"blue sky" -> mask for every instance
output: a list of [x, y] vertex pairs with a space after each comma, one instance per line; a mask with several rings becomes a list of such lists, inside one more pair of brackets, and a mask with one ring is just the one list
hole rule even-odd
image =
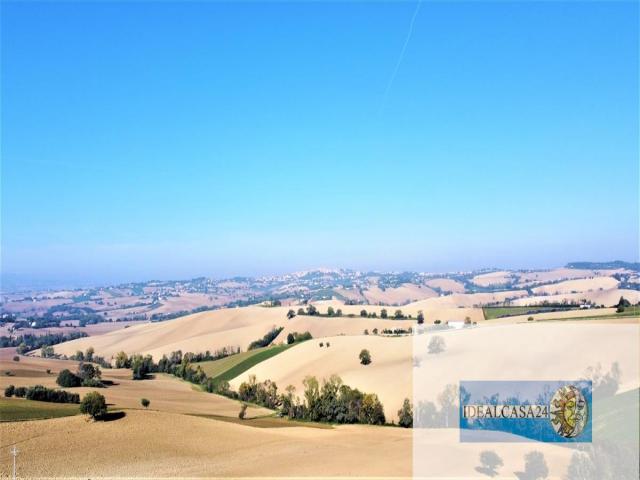
[[372, 269], [442, 271], [483, 267], [548, 267], [575, 260], [638, 259], [638, 8], [637, 2], [423, 2], [394, 79], [392, 79], [417, 3], [347, 2], [188, 2], [2, 3], [2, 273], [77, 282], [274, 273], [324, 266]]

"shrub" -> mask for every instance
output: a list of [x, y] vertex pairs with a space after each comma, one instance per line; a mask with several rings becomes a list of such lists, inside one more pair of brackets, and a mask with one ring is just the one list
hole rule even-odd
[[77, 387], [81, 385], [82, 381], [80, 377], [69, 370], [65, 369], [60, 371], [56, 380], [56, 382], [59, 386], [67, 388]]
[[120, 351], [116, 356], [115, 363], [115, 368], [130, 368], [130, 362], [127, 355], [124, 351]]
[[366, 349], [362, 349], [359, 355], [360, 363], [363, 365], [367, 365], [371, 363], [371, 357], [370, 352]]
[[107, 408], [106, 401], [104, 396], [97, 392], [88, 392], [83, 398], [80, 404], [80, 412], [87, 415], [91, 416], [94, 420], [103, 417], [107, 412]]
[[71, 393], [61, 390], [50, 389], [41, 385], [37, 385], [32, 387], [28, 387], [25, 393], [25, 398], [30, 400], [51, 402], [60, 403], [79, 403], [79, 394]]
[[363, 335], [369, 335], [369, 333], [368, 329], [365, 329], [363, 333], [365, 334]]
[[52, 374], [51, 369], [47, 369], [46, 372], [47, 374], [51, 374], [51, 372]]
[[293, 309], [289, 309], [287, 313], [287, 318], [290, 319], [294, 318], [296, 315], [296, 314]]
[[277, 327], [279, 328], [274, 328], [263, 336], [263, 338], [252, 342], [249, 346], [249, 350], [255, 349], [267, 346], [277, 337], [284, 327]]
[[319, 344], [319, 348], [320, 346], [322, 348], [324, 345], [323, 341], [322, 343], [321, 341]]
[[141, 404], [145, 409], [149, 407], [150, 403], [149, 399], [143, 398], [140, 400]]
[[326, 342], [326, 347], [329, 348], [330, 346], [330, 342]]
[[4, 396], [7, 397], [12, 397], [14, 394], [15, 389], [14, 385], [10, 385], [6, 387], [4, 391]]
[[534, 317], [530, 316], [527, 318], [527, 321], [532, 322], [530, 321], [534, 321]]
[[98, 379], [94, 378], [90, 378], [82, 381], [81, 386], [86, 387], [100, 388], [104, 388], [104, 384]]
[[434, 324], [438, 325], [441, 324], [441, 320], [437, 319], [435, 321], [434, 319]]
[[378, 329], [376, 328], [375, 327], [372, 331], [373, 335], [378, 335]]
[[313, 338], [310, 332], [306, 331], [303, 333], [293, 332], [287, 335], [287, 344], [291, 344], [296, 342], [300, 342], [312, 339]]
[[437, 354], [445, 351], [446, 344], [443, 338], [438, 336], [433, 336], [428, 345], [428, 354]]
[[16, 356], [13, 356], [13, 360], [14, 362], [18, 362], [20, 361], [20, 357], [18, 355], [14, 355]]
[[26, 387], [16, 387], [14, 391], [14, 396], [22, 398], [24, 398], [27, 390]]

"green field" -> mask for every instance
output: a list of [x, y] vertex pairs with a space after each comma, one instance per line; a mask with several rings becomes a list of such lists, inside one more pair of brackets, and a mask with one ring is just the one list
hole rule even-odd
[[541, 313], [550, 312], [555, 310], [558, 311], [563, 310], [561, 311], [576, 309], [569, 307], [565, 309], [559, 309], [558, 307], [516, 306], [511, 307], [483, 307], [483, 312], [485, 320], [490, 320], [503, 317]]
[[10, 398], [0, 397], [0, 421], [14, 421], [44, 419], [71, 416], [79, 414], [79, 406], [75, 404], [58, 403], [35, 401], [16, 398]]
[[605, 439], [617, 442], [628, 442], [632, 444], [637, 443], [638, 435], [637, 428], [640, 419], [639, 417], [640, 393], [638, 389], [634, 389], [608, 398], [603, 399], [596, 405], [598, 409], [601, 421], [597, 424], [594, 424], [594, 434], [599, 439]]
[[282, 352], [295, 345], [279, 345], [266, 347], [248, 351], [217, 360], [197, 363], [202, 368], [208, 377], [213, 379], [215, 383], [223, 381], [229, 381], [261, 362], [270, 358]]
[[232, 423], [259, 428], [279, 428], [302, 427], [324, 429], [332, 429], [333, 425], [320, 423], [292, 420], [274, 416], [265, 416], [246, 419], [242, 420], [237, 417], [228, 417], [216, 415], [194, 414], [194, 416]]

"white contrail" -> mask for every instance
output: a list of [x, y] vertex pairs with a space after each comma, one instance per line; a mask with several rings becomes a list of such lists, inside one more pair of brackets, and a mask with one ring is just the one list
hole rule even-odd
[[388, 83], [384, 93], [382, 104], [380, 110], [380, 114], [382, 111], [386, 103], [387, 97], [392, 86], [398, 71], [403, 59], [408, 44], [412, 35], [413, 30], [415, 21], [418, 13], [421, 6], [422, 0], [418, 0], [412, 17], [410, 23], [408, 31], [406, 36], [399, 56], [394, 69]]

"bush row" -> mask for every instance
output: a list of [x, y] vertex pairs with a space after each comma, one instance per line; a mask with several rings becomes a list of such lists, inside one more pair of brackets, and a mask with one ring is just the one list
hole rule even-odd
[[4, 391], [5, 398], [14, 396], [31, 400], [60, 403], [80, 403], [80, 398], [78, 394], [68, 392], [61, 390], [52, 389], [39, 385], [28, 387], [16, 387], [10, 384]]

